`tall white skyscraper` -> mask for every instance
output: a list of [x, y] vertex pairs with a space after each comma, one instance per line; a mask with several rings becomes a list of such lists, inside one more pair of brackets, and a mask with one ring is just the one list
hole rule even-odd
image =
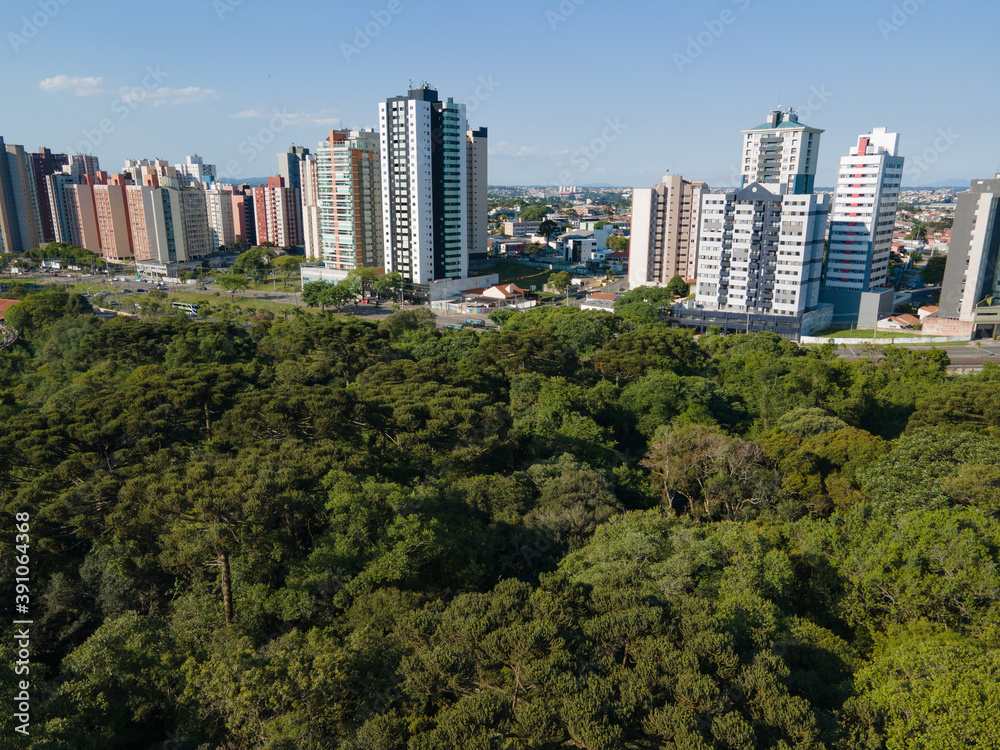
[[435, 89], [425, 83], [421, 88], [409, 90], [408, 95], [388, 99], [379, 106], [384, 256], [386, 272], [396, 271], [412, 283], [423, 284], [442, 279], [467, 277], [469, 256], [468, 179], [467, 124], [465, 106], [449, 100], [441, 102]]
[[634, 189], [633, 194], [629, 260], [629, 283], [631, 288], [642, 286], [664, 286], [676, 275], [686, 279], [696, 278], [700, 212], [702, 197], [710, 192], [707, 184], [685, 181], [681, 176], [667, 174], [661, 183], [651, 188]]
[[789, 108], [785, 110], [778, 109], [771, 112], [766, 122], [755, 128], [743, 131], [742, 188], [757, 183], [763, 184], [769, 191], [781, 194], [804, 194], [813, 192], [821, 135], [824, 131], [799, 123], [797, 112]]
[[826, 228], [830, 196], [811, 194], [779, 194], [760, 184], [753, 184], [734, 194], [722, 195], [705, 195], [702, 201], [696, 303], [710, 309], [731, 312], [784, 316], [800, 316], [818, 307]]
[[829, 289], [857, 292], [869, 292], [886, 286], [891, 246], [905, 158], [898, 155], [899, 136], [895, 133], [887, 133], [885, 128], [876, 128], [870, 134], [859, 136], [858, 144], [840, 162], [835, 199], [831, 212], [830, 239], [823, 285]]

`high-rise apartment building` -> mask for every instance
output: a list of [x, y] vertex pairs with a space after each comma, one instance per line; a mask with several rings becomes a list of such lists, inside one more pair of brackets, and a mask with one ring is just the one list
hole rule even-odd
[[221, 247], [232, 248], [236, 246], [236, 227], [234, 219], [234, 192], [232, 188], [227, 186], [214, 186], [205, 190], [205, 196], [207, 211], [208, 233], [208, 242], [211, 252], [215, 252]]
[[316, 190], [316, 238], [312, 256], [321, 259], [327, 268], [350, 271], [358, 267], [381, 267], [384, 262], [382, 197], [379, 148], [379, 133], [372, 130], [332, 130], [316, 152], [315, 170]]
[[872, 292], [887, 285], [889, 260], [904, 163], [904, 158], [898, 154], [899, 135], [895, 133], [887, 133], [885, 128], [876, 128], [870, 134], [860, 136], [857, 145], [840, 162], [835, 199], [831, 211], [829, 245], [823, 284], [828, 289], [855, 292]]
[[758, 182], [771, 192], [781, 194], [804, 194], [813, 192], [821, 135], [824, 131], [807, 126], [799, 122], [797, 113], [793, 109], [779, 110], [771, 111], [766, 122], [753, 129], [743, 131], [742, 188]]
[[203, 257], [218, 249], [218, 245], [212, 246], [208, 209], [204, 188], [196, 187], [182, 187], [178, 192], [179, 203], [185, 232], [184, 238], [186, 259]]
[[[318, 164], [318, 154], [306, 154], [299, 164], [302, 196], [302, 214], [303, 238], [305, 257], [309, 260], [322, 260], [321, 241], [319, 191]], [[320, 148], [324, 147], [321, 142]]]
[[467, 136], [468, 131], [465, 106], [452, 100], [440, 101], [436, 90], [425, 83], [421, 88], [410, 90], [406, 96], [392, 97], [379, 105], [384, 261], [386, 272], [398, 272], [411, 283], [423, 284], [442, 279], [467, 277], [469, 253], [468, 184], [469, 178]]
[[270, 177], [266, 185], [258, 186], [253, 189], [254, 205], [254, 214], [256, 226], [256, 243], [261, 244], [268, 242], [278, 248], [289, 248], [303, 245], [301, 221], [301, 190], [287, 187], [283, 177]]
[[178, 187], [190, 178], [179, 173], [177, 167], [169, 165], [166, 160], [158, 159], [151, 160], [145, 159], [138, 160], [126, 160], [125, 167], [123, 173], [131, 176], [134, 184], [144, 184], [147, 177], [155, 175], [158, 185], [171, 185]]
[[760, 184], [753, 184], [731, 195], [705, 195], [702, 201], [696, 303], [715, 310], [779, 316], [799, 316], [818, 307], [829, 203], [829, 197], [813, 194], [779, 194]]
[[92, 155], [76, 154], [69, 156], [69, 161], [70, 173], [75, 177], [77, 184], [82, 183], [84, 175], [94, 177], [101, 171], [98, 157]]
[[76, 183], [76, 179], [67, 171], [48, 175], [45, 180], [50, 208], [53, 231], [53, 241], [69, 243], [73, 241], [65, 188]]
[[310, 149], [300, 146], [291, 146], [287, 152], [278, 154], [278, 160], [279, 166], [278, 175], [283, 178], [287, 187], [298, 189], [302, 189], [302, 165], [306, 158], [310, 153]]
[[216, 179], [217, 170], [215, 165], [205, 164], [203, 158], [195, 154], [186, 157], [185, 163], [174, 165], [181, 186], [188, 187], [201, 187], [213, 183]]
[[667, 174], [661, 183], [651, 188], [634, 189], [633, 193], [629, 264], [629, 283], [632, 288], [643, 286], [664, 286], [676, 275], [690, 280], [697, 276], [698, 246], [702, 197], [710, 193], [708, 187], [702, 183], [691, 183], [680, 176]]
[[0, 136], [0, 253], [11, 253], [21, 250], [21, 237], [20, 224], [14, 200], [12, 177], [6, 155], [6, 145]]
[[233, 187], [233, 217], [235, 240], [238, 246], [249, 247], [256, 245], [256, 228], [254, 214], [254, 203], [252, 189], [248, 184]]
[[108, 176], [101, 172], [94, 176], [84, 176], [84, 184], [62, 185], [70, 241], [114, 262], [147, 261], [163, 264], [190, 261], [212, 252], [206, 191], [199, 188], [178, 188], [175, 180], [169, 178], [162, 185], [155, 171], [144, 175], [142, 184], [132, 184], [131, 176], [126, 174]]
[[40, 218], [40, 225], [41, 241], [46, 243], [56, 241], [53, 208], [48, 187], [48, 177], [61, 172], [63, 167], [69, 167], [69, 157], [65, 154], [54, 154], [47, 148], [41, 148], [38, 152], [29, 154], [34, 174], [34, 179]]
[[467, 132], [467, 145], [468, 187], [467, 214], [469, 227], [468, 234], [468, 257], [470, 261], [484, 260], [488, 259], [488, 221], [489, 217], [488, 198], [488, 130], [484, 127]]
[[3, 252], [21, 252], [44, 244], [43, 227], [35, 178], [35, 170], [30, 156], [21, 145], [5, 144], [0, 138], [0, 174], [0, 203], [3, 207], [0, 211], [0, 234]]
[[957, 196], [954, 222], [939, 306], [939, 317], [975, 322], [977, 306], [986, 299], [1000, 295], [1000, 173], [994, 179], [974, 180], [969, 191]]
[[72, 184], [65, 187], [66, 208], [70, 229], [71, 242], [96, 254], [102, 254], [100, 231], [97, 218], [95, 194], [96, 181], [101, 180], [99, 171], [96, 176], [84, 175], [85, 182], [81, 184]]
[[111, 175], [101, 184], [93, 184], [93, 197], [99, 236], [100, 250], [105, 259], [114, 262], [122, 262], [133, 259], [134, 255], [132, 247], [131, 230], [126, 192], [127, 188], [125, 175]]

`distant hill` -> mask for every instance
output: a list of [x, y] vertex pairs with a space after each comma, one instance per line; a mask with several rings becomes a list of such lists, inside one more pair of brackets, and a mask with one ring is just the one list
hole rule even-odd
[[222, 178], [218, 179], [218, 183], [229, 185], [236, 185], [247, 184], [253, 187], [255, 186], [266, 185], [268, 178], [264, 177], [262, 178], [242, 178], [238, 179]]
[[926, 187], [937, 188], [969, 188], [971, 183], [971, 179], [949, 179], [933, 183]]

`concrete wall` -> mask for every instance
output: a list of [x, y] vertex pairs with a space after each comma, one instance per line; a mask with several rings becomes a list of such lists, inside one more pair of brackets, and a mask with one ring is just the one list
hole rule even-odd
[[832, 327], [834, 319], [835, 309], [832, 305], [821, 305], [818, 309], [804, 314], [802, 318], [801, 332], [803, 336], [809, 336], [815, 333]]
[[905, 346], [914, 344], [961, 343], [968, 342], [968, 338], [929, 337], [887, 338], [874, 339], [870, 336], [862, 338], [834, 338], [807, 336], [802, 336], [800, 343], [805, 344], [822, 344], [831, 343], [838, 345], [858, 346], [867, 344], [886, 345], [896, 344]]
[[301, 273], [302, 285], [314, 281], [339, 282], [346, 279], [350, 271], [347, 269], [330, 269], [323, 267], [313, 267], [301, 266]]
[[971, 322], [967, 322], [952, 318], [928, 317], [923, 320], [922, 333], [933, 336], [941, 336], [960, 337], [967, 341], [971, 340], [975, 328], [975, 324]]
[[835, 307], [833, 325], [846, 327], [872, 327], [880, 318], [893, 314], [895, 293], [891, 290], [883, 292], [859, 292], [822, 287], [820, 294], [820, 303], [831, 304]]
[[472, 277], [465, 279], [446, 279], [436, 280], [428, 284], [430, 300], [442, 300], [469, 289], [480, 288], [484, 289], [499, 284], [499, 274], [491, 274], [482, 276]]

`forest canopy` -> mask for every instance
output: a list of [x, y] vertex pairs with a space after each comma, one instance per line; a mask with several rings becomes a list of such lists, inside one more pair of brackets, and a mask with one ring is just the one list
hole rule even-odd
[[[828, 347], [805, 349], [771, 334], [695, 337], [645, 316], [550, 308], [512, 315], [498, 331], [439, 331], [426, 311], [405, 310], [377, 324], [328, 313], [234, 323], [197, 321], [183, 315], [99, 321], [78, 294], [30, 293], [7, 316], [23, 335], [0, 359], [0, 493], [7, 517], [30, 516], [33, 712], [30, 747], [51, 750], [126, 748], [509, 749], [996, 748], [1000, 730], [1000, 406], [1000, 368], [987, 364], [980, 375], [949, 377], [944, 352], [889, 351], [847, 362]], [[13, 532], [0, 538], [5, 567], [16, 558]], [[4, 659], [14, 661], [13, 627], [6, 625]], [[12, 602], [14, 574], [5, 572], [1, 593]]]

